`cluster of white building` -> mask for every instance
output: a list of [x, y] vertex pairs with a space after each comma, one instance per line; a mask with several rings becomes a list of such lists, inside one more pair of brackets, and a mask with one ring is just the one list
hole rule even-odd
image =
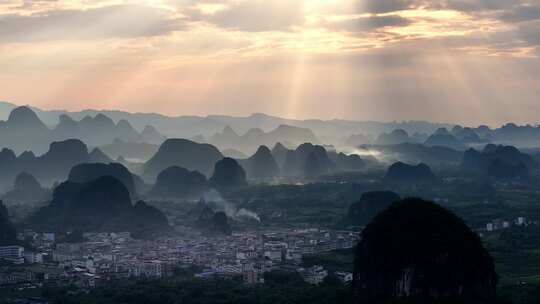
[[0, 258], [21, 265], [16, 271], [11, 270], [7, 273], [0, 269], [0, 277], [10, 278], [0, 281], [0, 285], [27, 282], [37, 282], [41, 284], [73, 284], [85, 287], [93, 287], [111, 280], [133, 277], [147, 277], [160, 278], [170, 275], [177, 266], [194, 265], [205, 270], [198, 274], [199, 277], [228, 276], [242, 276], [247, 284], [262, 283], [264, 273], [280, 267], [291, 267], [301, 273], [306, 281], [313, 284], [322, 283], [324, 271], [314, 269], [304, 269], [300, 267], [303, 255], [348, 248], [352, 248], [357, 240], [357, 233], [350, 231], [335, 231], [315, 229], [236, 233], [226, 237], [206, 237], [199, 234], [181, 237], [170, 237], [153, 240], [135, 240], [127, 233], [83, 233], [84, 243], [55, 243], [55, 236], [51, 234], [41, 234], [28, 231], [20, 237], [32, 241], [37, 251], [25, 251], [23, 247], [17, 246], [0, 247]]
[[497, 231], [498, 230], [510, 228], [512, 226], [526, 226], [530, 224], [525, 217], [517, 217], [516, 219], [510, 220], [495, 219], [490, 222], [486, 224], [486, 231], [489, 232]]

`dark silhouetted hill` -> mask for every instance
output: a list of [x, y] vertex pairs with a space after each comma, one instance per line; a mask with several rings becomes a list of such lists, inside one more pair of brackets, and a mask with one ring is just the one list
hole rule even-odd
[[452, 135], [445, 129], [442, 129], [437, 132], [433, 134], [425, 141], [424, 145], [431, 147], [444, 147], [460, 151], [464, 151], [467, 147], [465, 144]]
[[401, 129], [396, 129], [389, 133], [381, 133], [378, 137], [376, 141], [377, 145], [393, 145], [397, 144], [408, 143], [412, 141], [408, 134], [405, 130]]
[[72, 167], [78, 164], [88, 162], [90, 159], [87, 147], [82, 141], [74, 139], [71, 139], [59, 142], [53, 142], [50, 146], [49, 151], [35, 159], [34, 164], [24, 169], [43, 182], [50, 183], [56, 181], [61, 181], [66, 179], [68, 174]]
[[461, 165], [464, 170], [475, 170], [498, 179], [528, 179], [530, 171], [538, 166], [537, 165], [532, 156], [522, 152], [513, 146], [506, 146], [489, 144], [480, 152], [471, 148], [465, 152]]
[[161, 231], [166, 231], [169, 229], [167, 217], [158, 209], [145, 203], [144, 201], [138, 201], [131, 210], [130, 215], [130, 224], [128, 230], [132, 233], [134, 237], [139, 238], [144, 238], [152, 236], [153, 233]]
[[237, 161], [231, 158], [224, 158], [215, 164], [214, 172], [212, 176], [209, 180], [210, 186], [215, 188], [221, 191], [228, 191], [243, 187], [247, 185], [247, 178], [245, 170], [241, 167]]
[[366, 147], [379, 151], [384, 155], [393, 159], [408, 163], [424, 163], [432, 167], [445, 166], [454, 166], [459, 165], [463, 157], [463, 153], [449, 148], [437, 146], [430, 147], [420, 144], [405, 143], [405, 144], [381, 146], [370, 146]]
[[497, 278], [493, 261], [480, 239], [462, 220], [449, 211], [433, 203], [417, 199], [407, 199], [394, 204], [374, 218], [363, 231], [355, 255], [354, 283], [355, 291], [360, 295], [366, 296], [365, 302], [387, 303], [384, 300], [407, 299], [411, 303], [493, 303], [497, 284]]
[[112, 143], [114, 139], [120, 139], [127, 142], [141, 142], [144, 140], [155, 142], [161, 142], [163, 137], [154, 129], [155, 133], [147, 130], [144, 135], [138, 133], [127, 120], [121, 119], [115, 124], [113, 120], [104, 114], [99, 113], [93, 117], [87, 115], [78, 122], [65, 114], [61, 114], [58, 116], [58, 124], [52, 129], [48, 128], [31, 108], [25, 106], [13, 108], [6, 121], [0, 121], [0, 138], [2, 138], [2, 146], [20, 153], [23, 151], [30, 150], [37, 154], [45, 153], [51, 142], [58, 141], [64, 141], [68, 139], [78, 139], [92, 146], [98, 146]]
[[216, 212], [213, 217], [212, 220], [212, 231], [221, 234], [227, 235], [231, 235], [232, 231], [230, 226], [228, 222], [228, 218], [224, 212]]
[[472, 128], [466, 127], [456, 126], [452, 129], [451, 134], [456, 138], [464, 143], [469, 144], [476, 144], [487, 143], [489, 140], [485, 138], [481, 138]]
[[356, 154], [352, 154], [348, 155], [342, 152], [338, 153], [332, 151], [327, 153], [332, 162], [336, 164], [340, 171], [358, 171], [362, 170], [366, 168], [366, 164], [362, 158]]
[[[104, 176], [86, 183], [76, 183], [69, 181], [62, 183], [55, 189], [52, 200], [48, 206], [41, 209], [30, 219], [29, 224], [38, 228], [56, 232], [79, 231], [127, 231], [138, 233], [141, 227], [149, 228], [154, 227], [164, 228], [168, 226], [166, 219], [158, 209], [145, 205], [133, 206], [129, 192], [122, 182], [111, 176]], [[148, 230], [147, 234], [157, 232]], [[142, 215], [148, 213], [148, 218]]]
[[203, 193], [208, 189], [208, 181], [204, 175], [196, 171], [191, 171], [177, 166], [173, 166], [166, 169], [159, 174], [155, 184], [148, 194], [148, 197], [164, 199], [189, 199], [200, 198]]
[[158, 145], [162, 144], [165, 140], [166, 138], [156, 130], [156, 128], [150, 125], [146, 125], [140, 134], [144, 143]]
[[23, 173], [18, 174], [15, 181], [12, 191], [7, 192], [2, 199], [8, 202], [21, 203], [42, 202], [47, 201], [50, 197], [50, 192], [46, 189], [41, 186], [34, 176], [25, 172], [21, 172]]
[[243, 135], [238, 135], [231, 127], [226, 126], [221, 133], [217, 133], [210, 137], [208, 142], [215, 145], [221, 149], [234, 149], [242, 151], [244, 153], [252, 153], [260, 146], [273, 146], [280, 142], [285, 142], [291, 145], [296, 146], [305, 142], [310, 142], [315, 144], [320, 142], [319, 140], [312, 131], [306, 128], [302, 128], [288, 125], [279, 125], [273, 131], [265, 132], [259, 128], [251, 128]]
[[190, 216], [196, 218], [195, 226], [203, 231], [208, 234], [229, 235], [233, 232], [229, 224], [229, 220], [225, 213], [220, 211], [216, 212], [202, 199], [190, 212]]
[[17, 237], [15, 228], [10, 219], [8, 211], [5, 205], [0, 200], [0, 246], [4, 246], [15, 245], [17, 242]]
[[295, 150], [288, 150], [282, 170], [282, 174], [286, 176], [303, 177], [314, 177], [334, 172], [337, 168], [336, 164], [331, 161], [324, 147], [308, 143], [304, 143]]
[[97, 163], [109, 163], [113, 162], [113, 160], [99, 149], [100, 148], [95, 148], [90, 152], [89, 157], [90, 162]]
[[352, 134], [354, 135], [350, 135], [344, 142], [344, 145], [347, 146], [352, 147], [356, 147], [361, 145], [372, 144], [374, 139], [367, 135], [363, 134]]
[[0, 122], [0, 138], [2, 138], [2, 146], [11, 149], [20, 153], [21, 152], [27, 150], [35, 151], [42, 154], [46, 149], [50, 142], [49, 135], [50, 131], [47, 127], [29, 107], [23, 106], [12, 110], [7, 120]]
[[110, 176], [115, 178], [122, 183], [128, 190], [131, 196], [135, 197], [137, 194], [132, 173], [124, 166], [118, 163], [110, 163], [106, 164], [102, 163], [83, 163], [75, 166], [71, 169], [68, 178], [69, 181], [76, 183], [86, 183], [105, 176]]
[[288, 149], [282, 144], [278, 142], [274, 146], [271, 151], [273, 156], [277, 163], [280, 169], [281, 169], [282, 171], [286, 161], [287, 155], [290, 150]]
[[217, 148], [209, 144], [201, 144], [185, 139], [167, 139], [160, 147], [156, 153], [144, 166], [144, 177], [148, 180], [153, 181], [161, 171], [172, 166], [179, 166], [194, 171], [198, 171], [207, 176], [212, 175], [213, 169], [217, 161], [221, 160], [223, 156]]
[[[82, 140], [91, 146], [99, 146], [109, 144], [118, 139], [127, 142], [143, 142], [143, 137], [132, 126], [127, 120], [121, 119], [116, 123], [106, 115], [99, 113], [93, 117], [91, 116], [86, 116], [79, 121], [73, 119], [67, 115], [61, 115], [59, 118], [59, 123], [52, 131], [51, 137], [57, 140], [61, 140], [69, 138], [77, 138]], [[155, 140], [160, 140], [159, 137]]]
[[530, 178], [530, 174], [529, 170], [525, 164], [521, 163], [516, 164], [514, 163], [504, 161], [500, 159], [496, 159], [490, 163], [487, 169], [488, 176], [492, 177], [499, 180], [519, 180], [526, 181]]
[[247, 159], [248, 157], [247, 155], [240, 151], [235, 149], [226, 149], [221, 151], [224, 156], [224, 157], [228, 157], [233, 158], [239, 160], [243, 159]]
[[347, 216], [348, 222], [354, 225], [363, 226], [367, 225], [376, 215], [390, 207], [393, 203], [400, 200], [400, 196], [394, 192], [388, 191], [374, 191], [365, 193], [361, 196], [360, 200], [350, 205]]
[[104, 145], [99, 148], [110, 157], [114, 159], [121, 157], [132, 160], [135, 162], [146, 162], [154, 156], [160, 147], [157, 145], [145, 143], [126, 142], [119, 140], [115, 140], [112, 144]]
[[280, 169], [269, 148], [265, 146], [260, 146], [256, 153], [247, 159], [243, 160], [239, 160], [239, 162], [247, 173], [247, 177], [250, 179], [266, 181], [270, 181], [279, 176], [280, 172]]
[[536, 166], [534, 159], [530, 155], [523, 153], [515, 147], [510, 146], [487, 144], [482, 152], [472, 149], [467, 150], [463, 156], [462, 165], [465, 168], [482, 170], [487, 168], [491, 162], [497, 159], [516, 165], [519, 164], [523, 164], [529, 168], [532, 168]]
[[439, 183], [440, 179], [432, 172], [430, 167], [424, 164], [412, 165], [407, 164], [400, 162], [396, 162], [389, 167], [387, 171], [383, 181], [386, 183], [409, 184], [425, 184]]
[[32, 152], [24, 152], [18, 158], [12, 150], [4, 149], [0, 152], [0, 188], [6, 189], [10, 188], [17, 175], [23, 172], [26, 172], [32, 175], [43, 185], [49, 186], [58, 181], [62, 181], [66, 179], [71, 168], [77, 164], [89, 162], [91, 157], [85, 144], [79, 140], [73, 139], [64, 141], [51, 143], [49, 150], [42, 155], [37, 157]]

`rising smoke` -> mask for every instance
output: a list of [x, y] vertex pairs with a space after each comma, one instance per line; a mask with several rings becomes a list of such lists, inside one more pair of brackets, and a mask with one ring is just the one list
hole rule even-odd
[[223, 198], [219, 192], [215, 189], [211, 189], [204, 193], [203, 196], [204, 201], [213, 205], [217, 209], [224, 212], [229, 217], [235, 220], [243, 220], [248, 219], [255, 220], [259, 223], [261, 221], [259, 216], [255, 212], [248, 210], [244, 208], [239, 208], [232, 203]]

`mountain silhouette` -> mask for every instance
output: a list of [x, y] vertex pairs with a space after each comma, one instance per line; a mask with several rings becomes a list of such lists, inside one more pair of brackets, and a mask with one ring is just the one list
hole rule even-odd
[[381, 133], [378, 137], [376, 141], [377, 144], [382, 145], [391, 145], [398, 144], [407, 143], [412, 141], [408, 134], [405, 130], [401, 129], [397, 129], [395, 130], [394, 130], [390, 133]]
[[233, 158], [239, 160], [243, 159], [247, 159], [248, 157], [247, 155], [240, 151], [235, 149], [226, 149], [221, 151], [224, 156], [224, 157], [228, 157]]
[[2, 201], [0, 201], [0, 246], [4, 246], [15, 245], [17, 242], [17, 237], [15, 228], [9, 217], [8, 211], [6, 207]]
[[362, 158], [356, 154], [352, 154], [348, 155], [342, 152], [338, 153], [333, 151], [327, 153], [331, 161], [336, 164], [338, 168], [342, 171], [359, 171], [365, 169], [366, 164]]
[[157, 177], [156, 183], [148, 194], [148, 197], [166, 199], [189, 199], [200, 198], [203, 193], [208, 189], [208, 181], [204, 175], [196, 171], [192, 171], [176, 166], [172, 166], [162, 171]]
[[215, 188], [221, 191], [228, 191], [243, 187], [247, 185], [247, 180], [246, 173], [243, 168], [239, 165], [237, 161], [231, 158], [224, 158], [215, 164], [214, 172], [212, 176], [209, 180], [210, 186]]
[[280, 172], [280, 169], [269, 148], [265, 146], [260, 146], [256, 153], [247, 159], [239, 161], [242, 166], [246, 172], [249, 179], [259, 180], [264, 181], [270, 181], [279, 176]]
[[113, 143], [106, 145], [102, 146], [101, 145], [99, 149], [103, 151], [106, 155], [114, 159], [116, 159], [120, 157], [131, 160], [135, 162], [146, 162], [155, 155], [159, 148], [159, 146], [154, 144], [145, 143], [137, 142], [125, 142], [121, 140], [117, 139]]
[[463, 143], [474, 144], [486, 143], [488, 140], [480, 137], [472, 128], [466, 127], [456, 126], [451, 130], [451, 134], [459, 140], [463, 142]]
[[[159, 210], [144, 204], [132, 205], [129, 192], [122, 182], [111, 176], [104, 176], [85, 183], [77, 183], [70, 181], [60, 184], [54, 191], [52, 200], [49, 205], [40, 209], [29, 221], [29, 225], [55, 232], [80, 231], [129, 231], [135, 233], [142, 233], [142, 227], [146, 228], [150, 227], [164, 229], [169, 226], [165, 217]], [[148, 230], [145, 235], [158, 231]]]
[[0, 138], [2, 138], [2, 145], [15, 151], [20, 152], [27, 150], [37, 151], [39, 153], [43, 153], [50, 142], [49, 136], [48, 135], [50, 131], [47, 127], [29, 107], [23, 106], [13, 109], [6, 121], [0, 122]]
[[353, 147], [361, 146], [359, 145], [372, 144], [374, 139], [367, 135], [363, 134], [351, 134], [344, 142], [345, 147], [346, 146]]
[[87, 146], [81, 141], [77, 139], [71, 139], [63, 141], [51, 143], [49, 151], [36, 159], [36, 162], [31, 170], [36, 170], [28, 172], [36, 176], [39, 180], [44, 181], [51, 180], [58, 181], [65, 180], [72, 167], [78, 164], [88, 162], [89, 160], [89, 155]]
[[118, 121], [115, 128], [115, 135], [114, 133], [115, 138], [118, 138], [128, 142], [137, 142], [142, 140], [141, 136], [131, 125], [127, 120], [123, 119]]
[[150, 142], [161, 142], [164, 138], [156, 130], [149, 126], [144, 135], [137, 132], [127, 120], [121, 119], [116, 123], [109, 117], [101, 113], [96, 114], [94, 117], [86, 116], [79, 121], [75, 120], [67, 114], [60, 114], [58, 117], [58, 123], [55, 123], [53, 128], [49, 129], [32, 109], [25, 106], [14, 108], [9, 115], [8, 120], [0, 122], [0, 136], [3, 140], [3, 146], [11, 149], [19, 153], [26, 150], [30, 150], [38, 154], [44, 153], [51, 142], [58, 141], [64, 141], [70, 139], [78, 139], [94, 147], [112, 143], [117, 138], [127, 142], [142, 142], [147, 139]]
[[95, 148], [90, 152], [89, 157], [90, 162], [97, 163], [109, 163], [114, 161], [104, 153], [99, 148]]
[[354, 287], [357, 293], [367, 297], [366, 302], [375, 302], [380, 303], [397, 299], [410, 300], [406, 303], [494, 303], [497, 278], [493, 260], [483, 246], [479, 237], [459, 218], [449, 211], [433, 203], [417, 199], [406, 199], [394, 204], [374, 218], [361, 233], [361, 240], [356, 248], [354, 274]]
[[408, 184], [422, 184], [427, 183], [427, 184], [440, 182], [440, 179], [432, 172], [430, 167], [424, 164], [412, 165], [407, 164], [400, 162], [396, 162], [389, 167], [387, 171], [383, 181], [387, 183]]
[[148, 180], [154, 181], [159, 173], [165, 169], [172, 166], [179, 166], [194, 171], [198, 171], [207, 176], [212, 175], [214, 164], [224, 157], [217, 148], [209, 144], [201, 144], [185, 139], [167, 139], [160, 147], [156, 154], [144, 165], [144, 177]]
[[400, 196], [394, 192], [388, 191], [375, 191], [362, 194], [360, 200], [351, 204], [348, 210], [347, 218], [350, 223], [355, 225], [364, 226], [370, 222], [376, 215], [390, 207], [393, 203], [400, 200]]
[[202, 199], [190, 213], [193, 215], [198, 217], [197, 218], [195, 225], [202, 230], [207, 234], [216, 235], [229, 235], [233, 232], [229, 224], [227, 215], [221, 211], [216, 212], [210, 207]]
[[487, 144], [481, 152], [473, 149], [469, 149], [464, 153], [461, 165], [462, 169], [477, 171], [485, 175], [498, 179], [517, 179], [528, 180], [530, 171], [537, 167], [537, 163], [530, 155], [523, 153], [515, 147], [510, 146]]
[[130, 222], [129, 229], [134, 237], [140, 238], [144, 238], [151, 237], [154, 232], [161, 232], [166, 231], [169, 229], [167, 217], [158, 209], [154, 207], [149, 205], [143, 201], [138, 201], [134, 206], [131, 211], [129, 217]]
[[491, 162], [488, 166], [487, 170], [488, 176], [492, 177], [499, 180], [518, 180], [527, 181], [530, 177], [530, 173], [528, 167], [523, 163], [514, 163], [505, 161], [497, 158]]
[[304, 177], [314, 177], [330, 173], [337, 169], [336, 164], [331, 161], [324, 147], [308, 143], [304, 143], [295, 150], [289, 150], [286, 156], [285, 163], [282, 170], [283, 175], [287, 176]]
[[[79, 138], [91, 146], [99, 146], [109, 144], [118, 139], [127, 142], [143, 142], [143, 137], [132, 126], [127, 120], [121, 119], [116, 123], [106, 115], [99, 113], [94, 117], [86, 116], [79, 121], [77, 121], [66, 115], [59, 116], [59, 123], [52, 131], [52, 137], [56, 139]], [[151, 140], [151, 138], [147, 136], [147, 140]]]
[[140, 135], [142, 138], [143, 142], [150, 144], [161, 145], [166, 138], [161, 134], [157, 131], [155, 127], [150, 125], [146, 125], [143, 130], [142, 130]]
[[283, 168], [286, 162], [287, 154], [290, 150], [285, 147], [282, 143], [278, 142], [274, 146], [271, 151], [273, 156], [277, 163], [280, 169], [284, 169]]
[[312, 131], [306, 128], [302, 128], [288, 125], [280, 125], [268, 132], [264, 132], [261, 128], [251, 128], [243, 135], [237, 134], [230, 126], [226, 126], [222, 132], [215, 134], [209, 138], [208, 142], [215, 145], [221, 149], [235, 149], [243, 152], [244, 153], [251, 153], [256, 150], [260, 146], [273, 146], [281, 141], [295, 146], [305, 142], [318, 143], [320, 142]]
[[458, 166], [461, 162], [463, 157], [463, 152], [455, 150], [450, 148], [438, 146], [429, 147], [422, 144], [410, 143], [403, 143], [405, 144], [391, 145], [382, 145], [364, 146], [368, 150], [374, 150], [392, 159], [407, 163], [424, 163], [433, 168], [454, 166]]
[[17, 175], [23, 172], [31, 174], [43, 185], [49, 186], [56, 182], [65, 180], [73, 166], [83, 163], [95, 162], [101, 160], [109, 160], [102, 157], [98, 150], [88, 154], [88, 148], [83, 142], [77, 139], [71, 139], [63, 141], [55, 142], [51, 143], [48, 151], [41, 155], [36, 157], [32, 152], [28, 151], [23, 152], [18, 158], [15, 152], [9, 149], [3, 149], [0, 153], [0, 189], [9, 189], [12, 185]]
[[467, 148], [465, 144], [452, 135], [445, 129], [440, 129], [446, 131], [439, 131], [429, 137], [424, 143], [426, 146], [433, 147], [437, 146], [441, 147], [445, 147], [456, 150], [461, 151], [465, 150]]
[[13, 189], [8, 192], [3, 196], [3, 200], [8, 202], [21, 203], [43, 202], [48, 200], [50, 195], [49, 191], [43, 188], [40, 184], [35, 177], [30, 174], [25, 172], [21, 172], [16, 178], [14, 184]]
[[45, 124], [41, 121], [34, 111], [33, 111], [28, 107], [23, 106], [16, 108], [11, 112], [7, 121], [6, 120], [6, 125], [10, 127], [11, 131], [22, 130], [27, 130], [41, 132], [47, 131], [48, 129]]
[[75, 166], [69, 171], [68, 181], [76, 183], [86, 183], [105, 176], [109, 176], [113, 177], [122, 183], [128, 190], [131, 197], [135, 197], [137, 194], [135, 188], [134, 179], [132, 173], [125, 167], [121, 164], [117, 163], [83, 163]]

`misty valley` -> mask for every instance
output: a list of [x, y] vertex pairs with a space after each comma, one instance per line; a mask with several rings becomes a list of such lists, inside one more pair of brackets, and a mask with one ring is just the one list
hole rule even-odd
[[499, 128], [459, 126], [420, 122], [385, 123], [352, 121], [294, 120], [259, 114], [243, 117], [173, 117], [88, 110], [84, 112], [51, 111], [2, 103], [0, 170], [0, 303], [517, 303], [536, 303], [540, 297], [540, 127], [507, 124]]

